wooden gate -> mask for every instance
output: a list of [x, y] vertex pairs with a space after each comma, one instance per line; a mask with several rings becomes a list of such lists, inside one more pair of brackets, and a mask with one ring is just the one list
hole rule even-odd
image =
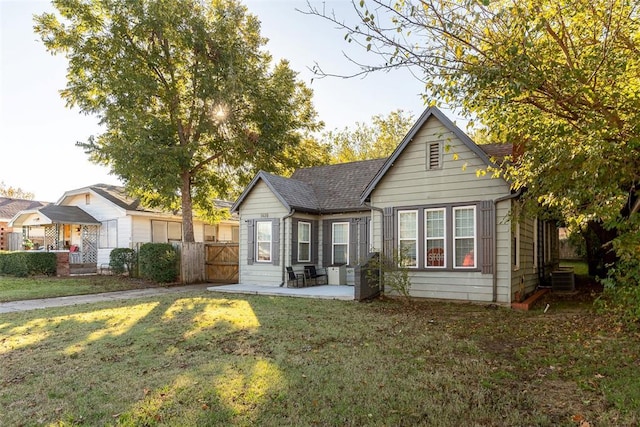
[[212, 243], [206, 245], [206, 281], [214, 283], [218, 283], [233, 284], [238, 283], [239, 277], [239, 243]]

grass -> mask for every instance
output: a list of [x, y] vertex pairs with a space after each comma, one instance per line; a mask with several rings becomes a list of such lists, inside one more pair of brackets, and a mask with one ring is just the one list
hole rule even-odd
[[68, 277], [64, 278], [52, 277], [19, 278], [4, 276], [0, 276], [0, 302], [8, 302], [12, 301], [87, 294], [127, 290], [153, 286], [159, 286], [140, 280], [136, 280], [115, 276], [93, 276]]
[[175, 295], [0, 315], [0, 425], [115, 425], [132, 426], [237, 425], [291, 426], [332, 425], [414, 426], [504, 425], [575, 426], [583, 419], [594, 425], [632, 426], [640, 423], [640, 337], [611, 328], [602, 317], [587, 311], [534, 310], [525, 313], [476, 305], [429, 302], [406, 304], [393, 300], [368, 303], [254, 296], [233, 297], [207, 292], [187, 292]]

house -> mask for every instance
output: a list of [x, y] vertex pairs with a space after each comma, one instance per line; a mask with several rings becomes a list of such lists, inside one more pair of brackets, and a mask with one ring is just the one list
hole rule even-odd
[[[9, 250], [18, 250], [22, 249], [23, 240], [21, 227], [12, 227], [8, 225], [14, 215], [23, 210], [36, 209], [44, 206], [49, 203], [31, 200], [4, 197], [0, 197], [0, 251]], [[40, 240], [44, 238], [43, 234], [34, 232], [32, 241], [37, 244], [41, 244]]]
[[[71, 250], [70, 260], [71, 264], [88, 264], [95, 268], [99, 265], [108, 264], [111, 250], [115, 248], [134, 248], [141, 243], [154, 242], [176, 242], [182, 240], [182, 217], [177, 213], [144, 207], [139, 200], [129, 197], [123, 187], [103, 184], [98, 184], [65, 192], [55, 204], [19, 212], [10, 220], [13, 226], [25, 227], [27, 237], [37, 230], [44, 229], [44, 246], [46, 250]], [[215, 224], [209, 224], [197, 219], [194, 220], [194, 232], [196, 241], [238, 241], [238, 223], [234, 218]], [[228, 208], [232, 204], [219, 200], [218, 205], [222, 208]]]
[[240, 283], [280, 286], [286, 283], [285, 266], [293, 266], [298, 273], [305, 264], [325, 266], [347, 263], [347, 283], [354, 284], [352, 268], [365, 260], [370, 252], [379, 252], [388, 257], [399, 252], [405, 255], [404, 265], [410, 270], [412, 296], [429, 298], [507, 303], [533, 291], [557, 263], [558, 236], [555, 224], [528, 217], [525, 211], [513, 216], [519, 219], [513, 222], [511, 213], [518, 212], [518, 193], [511, 192], [509, 182], [481, 173], [494, 164], [491, 159], [512, 152], [509, 145], [478, 146], [439, 110], [431, 106], [423, 113], [390, 157], [386, 159], [300, 169], [287, 179], [260, 171], [231, 209], [240, 217]]

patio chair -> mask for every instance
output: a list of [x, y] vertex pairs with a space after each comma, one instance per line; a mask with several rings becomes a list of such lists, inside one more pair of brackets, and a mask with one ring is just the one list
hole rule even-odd
[[[292, 268], [293, 267], [286, 267], [287, 275], [288, 276], [287, 283], [287, 287], [300, 287], [304, 287], [306, 283], [305, 279], [305, 275], [301, 273], [295, 273]], [[294, 286], [291, 286], [292, 283], [295, 283]], [[300, 284], [302, 280], [302, 286]]]
[[321, 279], [324, 280], [324, 284], [328, 284], [327, 278], [327, 274], [325, 273], [320, 273], [316, 270], [315, 265], [306, 265], [305, 267], [304, 265], [305, 274], [305, 278], [308, 280], [313, 280], [317, 286], [319, 283], [317, 282]]

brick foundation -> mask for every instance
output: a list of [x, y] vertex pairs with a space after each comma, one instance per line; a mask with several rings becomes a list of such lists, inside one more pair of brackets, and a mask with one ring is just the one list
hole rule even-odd
[[56, 273], [58, 277], [65, 277], [70, 276], [69, 259], [69, 252], [56, 252], [57, 266], [57, 273]]

